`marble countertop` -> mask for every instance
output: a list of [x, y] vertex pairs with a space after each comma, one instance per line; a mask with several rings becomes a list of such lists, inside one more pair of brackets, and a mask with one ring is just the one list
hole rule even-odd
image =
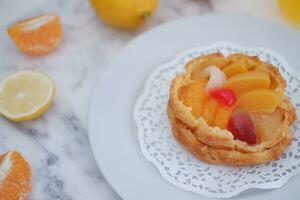
[[[257, 0], [188, 0], [161, 0], [157, 13], [144, 27], [133, 31], [124, 31], [111, 28], [103, 24], [95, 14], [87, 0], [58, 0], [54, 1], [40, 0], [2, 0], [0, 8], [0, 78], [10, 73], [23, 69], [32, 69], [47, 73], [55, 80], [57, 91], [54, 104], [46, 114], [37, 120], [24, 123], [12, 123], [0, 117], [0, 153], [15, 149], [21, 152], [28, 160], [32, 167], [33, 173], [33, 187], [29, 200], [89, 200], [100, 199], [111, 200], [120, 199], [103, 177], [95, 162], [88, 142], [87, 115], [90, 94], [97, 79], [106, 65], [127, 42], [143, 32], [163, 23], [187, 16], [199, 15], [217, 12], [253, 15], [282, 23], [281, 19], [276, 8], [275, 0], [267, 0], [263, 1]], [[64, 36], [62, 44], [55, 52], [46, 56], [33, 58], [20, 54], [6, 34], [6, 26], [16, 20], [42, 13], [51, 11], [59, 13], [64, 27]]]

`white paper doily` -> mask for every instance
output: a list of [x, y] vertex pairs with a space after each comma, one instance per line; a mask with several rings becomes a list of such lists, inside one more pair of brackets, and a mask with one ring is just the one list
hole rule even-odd
[[176, 74], [183, 71], [185, 63], [195, 57], [215, 52], [221, 52], [226, 56], [230, 54], [239, 52], [250, 55], [256, 55], [265, 62], [269, 62], [278, 67], [288, 84], [287, 95], [290, 96], [299, 114], [300, 106], [300, 84], [299, 73], [289, 67], [287, 61], [275, 52], [265, 48], [246, 48], [235, 44], [223, 42], [208, 46], [191, 49], [177, 56], [174, 60], [159, 67], [150, 75], [147, 81], [143, 92], [136, 104], [134, 110], [134, 118], [138, 128], [138, 140], [144, 156], [154, 164], [165, 179], [177, 186], [186, 190], [195, 192], [209, 197], [220, 198], [226, 198], [231, 197], [251, 188], [260, 188], [265, 189], [281, 187], [291, 177], [300, 172], [300, 140], [299, 121], [295, 122], [292, 128], [293, 134], [293, 140], [291, 144], [279, 160], [262, 165], [250, 167], [232, 167], [208, 164], [197, 159], [184, 149], [175, 139], [172, 134], [166, 111], [167, 103], [169, 96], [169, 91], [170, 83]]

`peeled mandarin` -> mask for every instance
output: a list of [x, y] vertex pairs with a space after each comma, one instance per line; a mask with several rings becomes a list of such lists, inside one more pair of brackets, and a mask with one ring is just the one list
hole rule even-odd
[[216, 114], [216, 112], [218, 108], [219, 104], [215, 99], [210, 98], [204, 103], [203, 108], [202, 117], [205, 119], [208, 125], [213, 125], [213, 120]]
[[17, 23], [10, 26], [7, 30], [9, 35], [15, 43], [18, 48], [25, 53], [31, 55], [41, 55], [46, 54], [50, 52], [56, 48], [61, 41], [63, 32], [59, 16], [56, 14], [43, 14]]
[[0, 156], [0, 199], [7, 200], [22, 200], [26, 199], [31, 189], [31, 180], [32, 176], [31, 169], [29, 165], [22, 155], [18, 152], [14, 151], [10, 151]]
[[218, 127], [222, 129], [226, 129], [228, 122], [232, 113], [234, 109], [234, 107], [229, 107], [219, 106], [215, 114], [213, 125]]
[[237, 106], [246, 110], [249, 112], [260, 112], [273, 113], [276, 108], [282, 101], [284, 97], [282, 93], [274, 91], [267, 89], [255, 89], [257, 90], [252, 90], [239, 97], [237, 101]]
[[225, 74], [227, 78], [229, 78], [237, 74], [238, 74], [242, 73], [247, 72], [247, 66], [242, 64], [243, 63], [233, 63], [229, 65], [223, 69], [223, 71]]
[[227, 81], [224, 85], [224, 88], [227, 88], [233, 90], [238, 96], [242, 94], [251, 90], [261, 88], [266, 89], [270, 87], [270, 79], [268, 73], [263, 71], [248, 71], [250, 72], [241, 73], [231, 77]]
[[200, 116], [203, 109], [203, 103], [205, 100], [206, 96], [204, 90], [207, 81], [205, 80], [207, 79], [200, 79], [187, 85], [187, 86], [183, 99], [183, 103], [187, 106], [191, 107], [192, 109], [192, 113], [195, 117], [199, 117]]

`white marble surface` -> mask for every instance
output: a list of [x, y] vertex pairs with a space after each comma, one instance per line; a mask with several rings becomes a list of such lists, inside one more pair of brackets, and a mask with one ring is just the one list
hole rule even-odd
[[[15, 149], [20, 151], [29, 161], [33, 170], [33, 189], [29, 199], [36, 200], [84, 200], [105, 199], [109, 200], [120, 199], [103, 177], [94, 160], [89, 146], [87, 128], [87, 113], [90, 94], [97, 78], [106, 65], [113, 57], [126, 43], [137, 35], [153, 27], [165, 22], [188, 16], [198, 15], [215, 12], [234, 13], [240, 13], [254, 15], [275, 21], [282, 22], [277, 11], [275, 1], [271, 0], [264, 0], [263, 6], [260, 0], [168, 0], [161, 0], [158, 11], [151, 21], [143, 27], [134, 31], [123, 31], [110, 28], [103, 24], [94, 13], [87, 0], [74, 0], [70, 1], [64, 0], [49, 1], [33, 0], [2, 0], [0, 7], [0, 78], [10, 73], [23, 69], [33, 69], [49, 74], [55, 81], [57, 88], [57, 92], [54, 105], [44, 116], [37, 120], [29, 122], [16, 124], [0, 118], [0, 153]], [[61, 46], [53, 53], [46, 56], [33, 58], [24, 55], [17, 50], [6, 34], [6, 27], [13, 21], [48, 11], [59, 13], [64, 27], [64, 36]]]

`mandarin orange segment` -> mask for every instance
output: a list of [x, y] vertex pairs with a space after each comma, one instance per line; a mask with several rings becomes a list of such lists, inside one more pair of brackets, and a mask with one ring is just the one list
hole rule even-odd
[[213, 120], [216, 114], [217, 108], [218, 110], [219, 103], [215, 100], [211, 98], [210, 98], [204, 103], [203, 108], [202, 117], [205, 119], [208, 125], [213, 125]]
[[20, 200], [27, 199], [28, 194], [31, 189], [31, 168], [27, 162], [19, 152], [11, 151], [7, 153], [0, 156], [0, 199], [7, 200]]
[[223, 69], [223, 71], [225, 74], [227, 78], [229, 78], [237, 74], [238, 74], [242, 73], [247, 72], [247, 66], [245, 64], [241, 63], [233, 63], [229, 65]]
[[270, 87], [270, 80], [269, 76], [267, 72], [261, 71], [248, 71], [250, 72], [241, 73], [231, 77], [227, 81], [224, 85], [224, 87], [232, 90], [239, 96], [244, 93], [254, 89], [262, 88], [266, 89]]
[[25, 53], [32, 55], [42, 55], [50, 52], [57, 47], [61, 40], [62, 36], [62, 27], [60, 21], [59, 16], [55, 14], [42, 14], [44, 15], [37, 16], [17, 23], [10, 26], [7, 30], [9, 35], [15, 43], [18, 48]]
[[272, 113], [279, 105], [282, 101], [284, 97], [282, 93], [274, 91], [267, 89], [257, 89], [248, 92], [241, 96], [237, 101], [237, 106], [241, 108], [245, 109], [250, 112], [261, 112]]
[[213, 125], [218, 127], [222, 129], [226, 129], [227, 127], [228, 122], [232, 113], [234, 109], [234, 107], [229, 107], [219, 106], [216, 112], [214, 119]]
[[205, 79], [201, 79], [199, 80], [198, 80], [189, 84], [186, 89], [185, 95], [183, 98], [183, 103], [187, 106], [191, 107], [192, 109], [192, 113], [195, 117], [199, 117], [202, 111], [203, 107], [203, 103], [205, 100], [205, 96], [204, 89], [207, 81]]

